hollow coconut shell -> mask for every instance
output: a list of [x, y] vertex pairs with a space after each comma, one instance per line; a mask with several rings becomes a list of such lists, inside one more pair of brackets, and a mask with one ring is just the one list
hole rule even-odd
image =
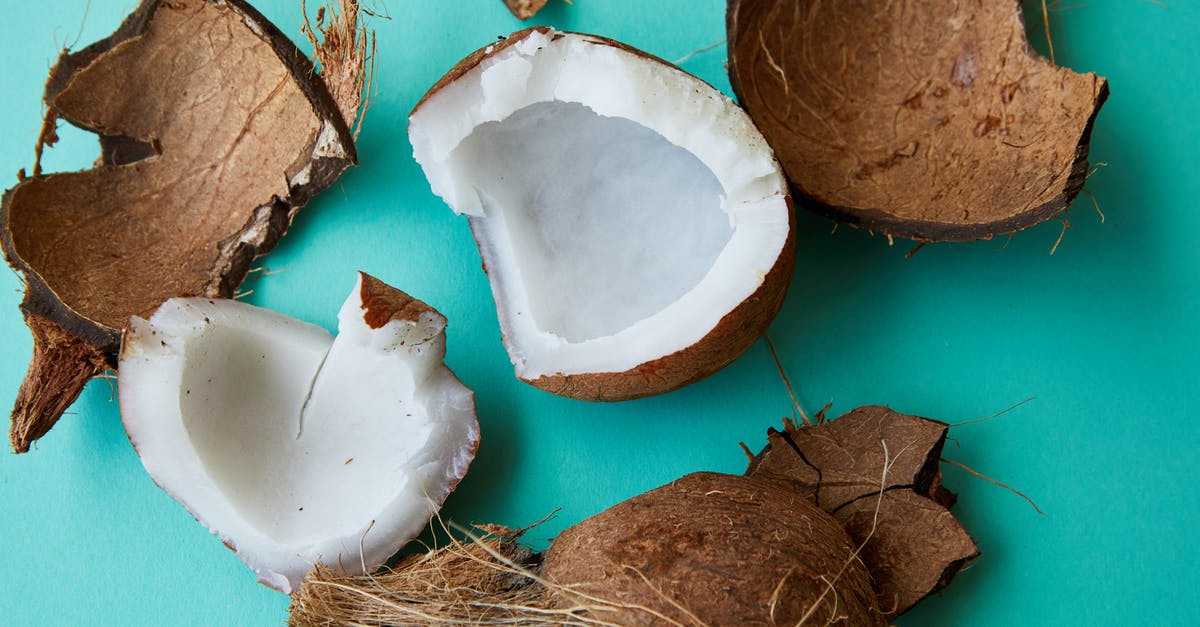
[[25, 277], [26, 291], [21, 307], [34, 338], [34, 355], [13, 409], [12, 446], [23, 453], [56, 422], [91, 377], [114, 365], [123, 327], [131, 315], [146, 316], [167, 299], [181, 294], [229, 298], [248, 273], [252, 260], [274, 248], [298, 209], [357, 160], [348, 122], [311, 63], [287, 37], [244, 0], [144, 0], [111, 36], [74, 53], [64, 52], [52, 70], [44, 90], [47, 115], [37, 150], [53, 143], [58, 118], [100, 135], [101, 157], [91, 170], [43, 175], [39, 167], [3, 195], [1, 240], [7, 261]]
[[[455, 211], [467, 214], [496, 298], [504, 342], [521, 380], [553, 394], [589, 401], [621, 401], [664, 393], [691, 384], [720, 370], [746, 351], [765, 331], [783, 304], [795, 260], [794, 217], [785, 179], [765, 140], [742, 110], [710, 85], [657, 57], [600, 36], [537, 27], [519, 31], [464, 58], [430, 89], [410, 114], [410, 134], [417, 158], [434, 188]], [[605, 118], [628, 119], [643, 125], [693, 154], [719, 178], [730, 198], [732, 221], [772, 233], [759, 245], [745, 246], [735, 230], [727, 250], [757, 249], [754, 265], [743, 272], [744, 284], [729, 291], [737, 301], [724, 310], [702, 307], [676, 309], [677, 320], [649, 317], [661, 332], [634, 336], [630, 327], [606, 337], [578, 343], [530, 325], [537, 313], [511, 295], [517, 291], [508, 286], [520, 272], [504, 259], [482, 202], [450, 170], [455, 149], [467, 141], [472, 129], [519, 115], [524, 108], [548, 102], [581, 104]], [[589, 366], [567, 366], [559, 356], [580, 354], [599, 345], [618, 351], [640, 346], [638, 357], [609, 368], [588, 356]], [[649, 347], [687, 323], [689, 337], [660, 349]], [[689, 124], [653, 125], [662, 111], [684, 115]], [[696, 148], [696, 137], [728, 135], [729, 142]], [[489, 77], [508, 65], [516, 66], [504, 80]], [[546, 358], [538, 358], [538, 342], [548, 346]], [[586, 158], [589, 151], [577, 148], [571, 158]], [[647, 75], [657, 81], [640, 86], [635, 82]], [[574, 58], [579, 60], [579, 75], [570, 74]], [[499, 107], [487, 101], [498, 92]], [[552, 173], [544, 173], [547, 181], [557, 181]], [[541, 58], [552, 69], [541, 71]], [[562, 79], [547, 78], [556, 71]], [[443, 114], [448, 123], [434, 120]]]
[[777, 153], [801, 205], [840, 222], [918, 241], [968, 241], [1021, 230], [1065, 211], [1084, 185], [1089, 169], [1088, 153], [1094, 121], [1110, 90], [1105, 78], [1056, 66], [1029, 48], [1018, 0], [960, 3], [947, 0], [883, 5], [867, 0], [822, 3], [810, 0], [729, 0], [727, 18], [730, 80], [737, 96]]
[[578, 595], [593, 596], [630, 608], [612, 619], [621, 624], [707, 624], [716, 625], [801, 624], [827, 625], [843, 621], [860, 626], [886, 626], [867, 569], [855, 556], [855, 545], [838, 521], [806, 499], [798, 498], [788, 482], [710, 473], [695, 473], [626, 501], [559, 534], [544, 557], [543, 577], [572, 591], [555, 597], [559, 608], [579, 603]]

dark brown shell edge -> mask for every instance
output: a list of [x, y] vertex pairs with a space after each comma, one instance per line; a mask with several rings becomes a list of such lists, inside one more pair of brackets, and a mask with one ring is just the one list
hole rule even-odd
[[[787, 199], [789, 220], [789, 236], [774, 265], [756, 291], [721, 320], [709, 333], [689, 347], [622, 372], [614, 372], [543, 376], [532, 380], [522, 380], [542, 390], [561, 396], [587, 401], [612, 402], [648, 397], [676, 390], [710, 376], [728, 365], [752, 346], [767, 329], [782, 307], [795, 265], [796, 227], [795, 214], [790, 195]], [[476, 67], [485, 59], [523, 40], [534, 31], [544, 34], [561, 31], [539, 26], [520, 30], [497, 42], [476, 50], [457, 64], [432, 86], [413, 109], [413, 115], [435, 94]], [[679, 70], [675, 64], [615, 40], [587, 33], [562, 32], [565, 34], [578, 34]], [[693, 367], [692, 363], [702, 363], [703, 367]]]
[[[986, 223], [963, 225], [939, 222], [897, 219], [885, 211], [873, 208], [858, 208], [829, 205], [791, 184], [791, 193], [798, 204], [811, 212], [854, 227], [924, 243], [941, 242], [966, 242], [1014, 233], [1042, 222], [1067, 209], [1084, 187], [1090, 167], [1089, 156], [1091, 138], [1096, 117], [1111, 93], [1105, 77], [1095, 76], [1098, 84], [1094, 107], [1076, 147], [1076, 155], [1063, 191], [1049, 202], [1003, 220]], [[726, 22], [727, 42], [727, 66], [730, 85], [738, 101], [744, 102], [743, 91], [738, 78], [735, 50], [738, 31], [736, 25], [739, 4], [744, 0], [727, 0]], [[1027, 55], [1039, 54], [1027, 44]], [[1022, 13], [1020, 0], [1011, 0], [1018, 4], [1018, 14]]]
[[429, 313], [441, 319], [444, 327], [445, 317], [433, 307], [397, 288], [391, 286], [371, 275], [360, 271], [361, 285], [359, 294], [362, 305], [364, 322], [372, 329], [378, 329], [395, 320], [417, 322], [422, 314]]
[[[296, 211], [315, 195], [333, 183], [345, 169], [358, 162], [350, 127], [309, 59], [278, 28], [244, 0], [222, 0], [218, 2], [237, 12], [259, 38], [269, 44], [324, 123], [337, 131], [339, 147], [346, 158], [321, 156], [312, 159], [320, 131], [290, 170], [289, 177], [308, 165], [312, 165], [306, 183], [290, 186], [288, 197], [256, 209], [240, 232], [220, 244], [223, 253], [203, 296], [231, 297], [248, 273], [253, 260], [272, 251], [288, 228]], [[20, 307], [28, 325], [35, 319], [58, 328], [51, 335], [76, 339], [68, 344], [90, 346], [106, 360], [106, 367], [115, 369], [122, 331], [93, 321], [65, 306], [40, 275], [17, 254], [8, 225], [11, 195], [22, 182], [6, 191], [0, 203], [0, 246], [9, 265], [23, 275], [26, 290]], [[47, 80], [44, 97], [47, 108], [47, 122], [53, 129], [53, 120], [60, 117], [99, 136], [102, 163], [129, 163], [146, 154], [140, 141], [108, 136], [56, 109], [54, 101], [76, 73], [119, 44], [145, 33], [156, 11], [166, 0], [144, 0], [111, 35], [74, 53], [63, 51]], [[44, 399], [39, 382], [47, 379], [46, 369], [76, 370], [95, 361], [90, 356], [85, 364], [73, 359], [76, 350], [46, 354], [38, 371], [31, 368], [21, 386], [13, 412], [12, 444], [16, 452], [26, 452], [31, 442], [47, 432], [80, 393], [90, 377], [60, 377], [68, 386]], [[261, 223], [268, 225], [258, 242], [241, 242], [239, 236], [254, 229]], [[38, 435], [32, 439], [17, 436], [19, 432]], [[70, 398], [64, 406], [61, 399]]]

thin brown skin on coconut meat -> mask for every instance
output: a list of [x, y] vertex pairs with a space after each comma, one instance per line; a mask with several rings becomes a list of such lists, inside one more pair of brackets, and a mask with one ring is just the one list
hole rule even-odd
[[1066, 209], [1082, 188], [1090, 167], [1087, 156], [1095, 117], [1109, 92], [1105, 78], [1057, 67], [1028, 47], [1018, 0], [990, 0], [978, 4], [938, 1], [893, 6], [862, 0], [832, 3], [786, 0], [728, 0], [729, 75], [735, 92], [777, 153], [802, 205], [841, 222], [919, 241], [965, 241], [1013, 232], [1041, 222]]
[[[347, 122], [309, 61], [286, 36], [243, 0], [144, 0], [113, 35], [76, 53], [64, 53], [48, 78], [45, 97], [49, 116], [37, 151], [53, 142], [58, 117], [100, 135], [101, 158], [92, 170], [44, 175], [37, 169], [4, 195], [2, 241], [7, 261], [24, 275], [27, 287], [22, 309], [35, 337], [35, 358], [17, 397], [10, 436], [15, 451], [23, 452], [54, 423], [91, 377], [114, 364], [122, 327], [131, 315], [147, 315], [165, 299], [185, 294], [230, 298], [256, 258], [273, 249], [297, 210], [357, 160]], [[113, 88], [134, 83], [139, 89]]]

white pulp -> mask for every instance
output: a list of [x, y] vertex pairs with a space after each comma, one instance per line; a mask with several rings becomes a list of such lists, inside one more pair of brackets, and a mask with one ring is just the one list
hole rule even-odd
[[[719, 182], [694, 156], [645, 127], [624, 119], [599, 116], [580, 103], [540, 102], [518, 110], [502, 122], [485, 122], [457, 148], [464, 165], [473, 171], [486, 212], [503, 221], [530, 298], [529, 309], [538, 328], [575, 343], [614, 334], [670, 305], [702, 280], [733, 232], [721, 206], [724, 194]], [[492, 235], [481, 217], [479, 232]]]
[[151, 477], [238, 552], [264, 583], [286, 592], [294, 591], [315, 561], [354, 573], [378, 566], [420, 531], [466, 471], [479, 437], [472, 395], [443, 364], [445, 318], [427, 311], [417, 322], [393, 321], [376, 330], [366, 325], [357, 287], [339, 315], [339, 334], [335, 339], [321, 328], [235, 301], [190, 298], [169, 300], [148, 321], [135, 318], [124, 343], [119, 372], [121, 413], [130, 437]]
[[469, 216], [490, 279], [508, 349], [519, 376], [530, 380], [544, 375], [623, 371], [691, 346], [712, 331], [722, 318], [755, 292], [782, 253], [790, 230], [785, 181], [766, 143], [741, 109], [707, 84], [677, 69], [581, 34], [530, 31], [523, 39], [492, 55], [431, 96], [412, 114], [410, 132], [414, 152], [433, 188], [454, 209]]

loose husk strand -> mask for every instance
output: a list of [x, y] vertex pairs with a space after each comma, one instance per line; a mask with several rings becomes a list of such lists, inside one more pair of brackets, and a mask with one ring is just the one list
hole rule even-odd
[[302, 0], [301, 7], [304, 18], [302, 31], [314, 47], [314, 54], [322, 77], [339, 109], [347, 126], [357, 140], [370, 101], [375, 66], [376, 42], [375, 31], [362, 22], [365, 11], [358, 0], [328, 0], [325, 6], [318, 8], [314, 20], [309, 19], [306, 1]]

